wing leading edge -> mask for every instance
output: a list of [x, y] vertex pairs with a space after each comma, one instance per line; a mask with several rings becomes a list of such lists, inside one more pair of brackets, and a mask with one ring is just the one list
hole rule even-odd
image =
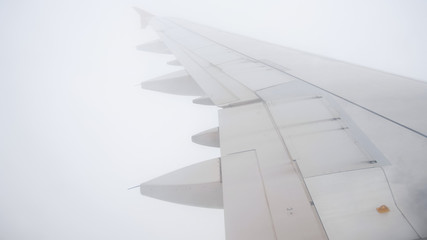
[[[161, 184], [146, 183], [141, 185], [141, 193], [162, 199], [191, 205], [224, 207], [227, 239], [415, 239], [427, 237], [427, 213], [427, 203], [421, 197], [427, 193], [425, 184], [427, 177], [423, 169], [427, 169], [427, 162], [423, 160], [427, 154], [427, 85], [408, 79], [260, 42], [179, 20], [155, 17], [144, 13], [141, 21], [145, 23], [148, 15], [150, 25], [158, 32], [161, 41], [185, 69], [185, 78], [159, 78], [156, 90], [179, 94], [188, 93], [187, 88], [200, 97], [193, 102], [219, 106], [219, 128], [194, 136], [193, 141], [211, 146], [220, 146], [222, 156], [215, 161], [219, 167], [215, 169], [212, 164], [206, 164], [213, 172], [217, 171], [219, 177], [208, 181], [187, 170], [173, 175], [173, 181], [166, 181]], [[189, 180], [184, 176], [189, 172], [193, 186], [191, 193], [184, 193]], [[158, 43], [151, 49], [166, 52]], [[390, 108], [388, 104], [396, 102], [395, 98], [402, 101]], [[367, 91], [356, 91], [355, 87], [360, 85]], [[214, 187], [206, 193], [206, 183]], [[148, 186], [155, 194], [146, 194]]]

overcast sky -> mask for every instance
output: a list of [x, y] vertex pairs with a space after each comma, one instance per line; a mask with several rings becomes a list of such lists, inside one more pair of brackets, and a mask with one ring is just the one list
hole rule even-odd
[[413, 1], [403, 0], [337, 1], [265, 0], [261, 1], [217, 0], [95, 1], [20, 0], [16, 1], [0, 1], [0, 218], [0, 239], [16, 240], [119, 239], [224, 239], [223, 211], [185, 206], [147, 198], [127, 188], [185, 166], [219, 156], [218, 150], [193, 144], [190, 139], [191, 135], [217, 125], [217, 108], [191, 104], [192, 98], [164, 94], [142, 90], [138, 85], [141, 81], [181, 69], [164, 64], [174, 57], [136, 51], [135, 46], [157, 37], [150, 29], [140, 30], [138, 16], [131, 7], [137, 6], [162, 16], [174, 16], [286, 46], [421, 80], [427, 81], [427, 2], [423, 0]]

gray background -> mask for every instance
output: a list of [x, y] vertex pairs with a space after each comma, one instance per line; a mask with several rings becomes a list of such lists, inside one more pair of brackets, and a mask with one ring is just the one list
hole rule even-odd
[[180, 69], [164, 64], [174, 57], [135, 51], [135, 45], [157, 38], [152, 31], [139, 29], [139, 19], [131, 6], [137, 6], [162, 16], [174, 16], [286, 46], [421, 80], [427, 80], [427, 13], [427, 2], [402, 0], [338, 1], [265, 0], [261, 1], [219, 0], [94, 1], [17, 0], [0, 2], [0, 239], [30, 239], [34, 240], [87, 239], [224, 239], [223, 211], [184, 206], [142, 197], [138, 192], [127, 188], [187, 165], [218, 156], [218, 150], [193, 144], [190, 140], [191, 135], [217, 125], [217, 108], [194, 105], [189, 97], [174, 96], [141, 90], [138, 85], [141, 81]]

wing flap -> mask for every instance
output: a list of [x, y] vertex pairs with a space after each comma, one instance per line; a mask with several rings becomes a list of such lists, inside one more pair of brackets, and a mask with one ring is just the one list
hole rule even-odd
[[[276, 130], [266, 107], [263, 103], [254, 103], [245, 105], [233, 107], [220, 110], [219, 115], [224, 195], [224, 208], [226, 219], [226, 234], [237, 237], [230, 239], [265, 239], [253, 232], [254, 238], [250, 238], [253, 230], [264, 234], [267, 239], [271, 238], [271, 231], [274, 231], [275, 239], [326, 239], [321, 223], [306, 191], [304, 183], [299, 176], [300, 173], [289, 156], [280, 139], [280, 135]], [[263, 216], [258, 220], [257, 215]], [[251, 234], [246, 235], [245, 231]]]
[[[396, 205], [389, 187], [387, 179], [383, 171], [378, 168], [373, 168], [314, 177], [306, 179], [307, 186], [309, 188], [324, 226], [328, 233], [329, 239], [346, 239], [350, 240], [365, 239], [418, 239], [420, 238], [402, 214]], [[382, 206], [387, 206], [388, 212], [381, 212], [376, 209]]]
[[[313, 87], [303, 82], [297, 81], [296, 81], [260, 91], [258, 93], [267, 103], [270, 112], [291, 156], [298, 164], [304, 177], [328, 174], [337, 172], [382, 166], [390, 164], [376, 147], [352, 121], [327, 93]], [[277, 98], [276, 92], [281, 92], [280, 97]]]
[[[236, 239], [257, 240], [261, 239], [268, 240], [277, 240], [275, 227], [272, 221], [269, 205], [268, 201], [265, 196], [265, 191], [261, 174], [258, 165], [258, 160], [254, 151], [247, 151], [226, 156], [223, 160], [222, 176], [225, 183], [223, 188], [226, 232], [227, 239]], [[245, 168], [245, 172], [240, 170]]]

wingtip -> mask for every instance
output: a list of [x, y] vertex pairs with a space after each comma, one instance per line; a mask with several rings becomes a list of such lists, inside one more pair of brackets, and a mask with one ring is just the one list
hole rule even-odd
[[133, 9], [140, 15], [141, 25], [142, 28], [148, 27], [147, 26], [152, 18], [154, 17], [154, 15], [138, 7], [135, 7], [134, 5]]

